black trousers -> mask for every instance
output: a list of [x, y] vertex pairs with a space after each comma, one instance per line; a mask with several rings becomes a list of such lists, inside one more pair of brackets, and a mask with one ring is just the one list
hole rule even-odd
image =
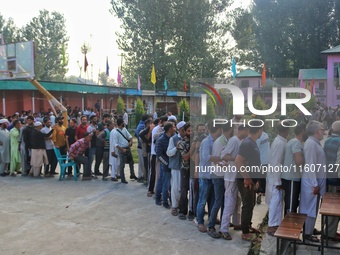
[[99, 173], [100, 172], [99, 169], [101, 163], [103, 159], [104, 151], [104, 147], [96, 147], [96, 151], [95, 156], [96, 160], [95, 164], [94, 173], [95, 175]]
[[285, 192], [284, 199], [285, 204], [284, 211], [284, 215], [289, 212], [293, 212], [297, 213], [297, 209], [299, 205], [299, 198], [300, 194], [301, 182], [299, 181], [293, 181], [284, 179], [280, 179], [282, 180], [282, 186]]
[[149, 185], [148, 191], [151, 192], [155, 191], [154, 190], [155, 184], [156, 166], [156, 155], [152, 155], [151, 158], [151, 165], [150, 170], [151, 170], [150, 174]]
[[[135, 176], [134, 169], [134, 163], [133, 158], [130, 162], [126, 162], [124, 158], [124, 153], [122, 151], [118, 150], [119, 157], [120, 161], [119, 168], [121, 180], [122, 182], [126, 181], [124, 170], [125, 166], [125, 164], [129, 164], [130, 172], [130, 176]], [[131, 154], [131, 151], [130, 152]]]
[[52, 150], [46, 150], [46, 152], [49, 164], [45, 165], [44, 168], [44, 173], [46, 174], [51, 173], [55, 173], [55, 172], [57, 165], [58, 162], [55, 154], [54, 149], [50, 149]]
[[249, 233], [249, 229], [251, 226], [253, 213], [253, 209], [255, 205], [255, 201], [256, 195], [253, 185], [250, 189], [249, 187], [244, 187], [244, 182], [242, 181], [237, 181], [237, 183], [238, 189], [241, 195], [242, 201], [241, 223], [241, 225], [243, 234], [247, 234]]
[[148, 181], [149, 168], [150, 162], [149, 163], [150, 159], [150, 155], [149, 154], [145, 157], [143, 157], [144, 169], [143, 175], [145, 180]]
[[188, 211], [188, 195], [189, 187], [190, 173], [189, 169], [183, 169], [183, 167], [180, 171], [181, 178], [180, 181], [180, 191], [179, 208], [179, 212], [185, 214], [183, 215], [187, 215]]

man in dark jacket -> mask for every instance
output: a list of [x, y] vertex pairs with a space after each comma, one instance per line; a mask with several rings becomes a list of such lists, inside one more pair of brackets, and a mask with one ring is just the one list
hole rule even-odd
[[174, 134], [176, 130], [175, 124], [171, 122], [167, 122], [164, 126], [164, 133], [161, 137], [157, 139], [155, 147], [156, 155], [160, 162], [160, 171], [157, 182], [156, 195], [156, 204], [161, 206], [161, 193], [162, 197], [163, 205], [166, 209], [170, 208], [168, 201], [168, 192], [170, 183], [171, 175], [171, 169], [168, 167], [169, 163], [169, 158], [166, 153], [169, 144], [169, 140]]
[[42, 127], [42, 123], [40, 122], [35, 122], [34, 124], [34, 128], [31, 133], [30, 141], [31, 149], [31, 168], [30, 175], [36, 177], [40, 177], [40, 170], [43, 164], [48, 164], [48, 160], [46, 152], [45, 138], [50, 137], [54, 130], [52, 127], [51, 131], [46, 134], [41, 132]]
[[29, 172], [31, 167], [31, 155], [30, 151], [31, 149], [31, 145], [30, 143], [32, 130], [34, 129], [34, 124], [33, 126], [34, 121], [34, 117], [32, 116], [27, 116], [26, 121], [27, 125], [22, 130], [21, 138], [20, 140], [23, 145], [22, 152], [22, 175], [26, 177]]

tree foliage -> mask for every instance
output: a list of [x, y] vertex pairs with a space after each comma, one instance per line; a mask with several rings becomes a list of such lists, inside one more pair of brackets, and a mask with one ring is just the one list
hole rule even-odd
[[7, 21], [0, 13], [0, 34], [2, 34], [4, 38], [4, 42], [7, 44], [9, 43], [16, 42], [20, 41], [20, 33], [19, 29], [15, 26], [14, 21], [11, 17]]
[[99, 80], [99, 84], [109, 86], [117, 86], [117, 84], [113, 78], [110, 78], [110, 77], [106, 75], [106, 72], [102, 72], [97, 76], [99, 76], [98, 78]]
[[68, 60], [66, 52], [67, 50], [67, 43], [69, 39], [67, 35], [64, 16], [57, 12], [50, 12], [46, 10], [41, 10], [38, 17], [34, 17], [22, 30], [22, 36], [24, 40], [32, 40], [35, 44], [35, 52], [36, 56], [35, 63], [35, 74], [37, 79], [51, 81], [63, 81], [67, 72], [67, 66]]
[[207, 101], [207, 109], [206, 122], [208, 122], [210, 120], [214, 119], [216, 117], [215, 106], [212, 100], [209, 98]]
[[170, 89], [181, 89], [184, 80], [188, 81], [194, 77], [214, 77], [224, 70], [228, 56], [226, 45], [228, 41], [224, 36], [228, 26], [221, 16], [225, 15], [225, 11], [229, 4], [229, 0], [215, 0], [211, 1], [193, 0], [184, 1], [180, 0], [169, 1], [165, 0], [145, 0], [141, 1], [131, 0], [127, 1], [123, 0], [111, 1], [112, 11], [121, 21], [123, 32], [119, 34], [117, 43], [122, 51], [126, 52], [125, 65], [122, 70], [124, 86], [135, 87], [137, 83], [137, 77], [139, 73], [143, 88], [154, 88], [150, 81], [151, 67], [154, 62], [157, 77], [156, 88], [162, 89], [164, 80], [166, 78]]
[[145, 114], [145, 111], [144, 107], [143, 102], [139, 97], [136, 101], [136, 104], [135, 113], [141, 115]]
[[184, 119], [185, 121], [189, 121], [189, 114], [190, 116], [189, 109], [189, 104], [185, 97], [184, 99], [182, 99], [179, 103], [179, 108], [180, 110], [179, 115], [180, 119], [183, 115], [184, 112]]
[[266, 63], [267, 68], [267, 76], [280, 77], [297, 77], [299, 68], [321, 68], [326, 66], [321, 56], [320, 52], [334, 46], [339, 44], [340, 23], [338, 19], [340, 12], [340, 2], [337, 0], [330, 0], [326, 1], [322, 0], [254, 0], [253, 4], [249, 10], [240, 10], [235, 11], [235, 19], [232, 34], [237, 43], [237, 47], [241, 56], [240, 63], [250, 64], [255, 68], [259, 68], [260, 63]]
[[125, 104], [123, 99], [121, 99], [123, 98], [119, 96], [117, 102], [116, 108], [117, 114], [123, 114], [125, 108]]
[[145, 110], [144, 107], [143, 102], [139, 97], [136, 101], [136, 106], [135, 110], [136, 118], [136, 124], [140, 122], [141, 119], [143, 114], [145, 114]]

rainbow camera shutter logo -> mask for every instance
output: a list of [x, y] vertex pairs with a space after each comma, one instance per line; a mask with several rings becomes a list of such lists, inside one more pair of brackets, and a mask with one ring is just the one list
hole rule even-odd
[[219, 102], [220, 106], [222, 106], [222, 101], [220, 96], [216, 90], [210, 85], [206, 83], [198, 82], [202, 87], [201, 89], [207, 94], [201, 94], [201, 113], [202, 115], [206, 115], [207, 113], [207, 96], [208, 94], [214, 104], [215, 106], [216, 104], [216, 100], [213, 94], [215, 95]]

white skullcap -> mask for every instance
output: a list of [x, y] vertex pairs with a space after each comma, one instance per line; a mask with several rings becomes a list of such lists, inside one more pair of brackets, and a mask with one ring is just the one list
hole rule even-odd
[[168, 121], [172, 119], [176, 121], [177, 121], [177, 118], [173, 115], [172, 115], [168, 117]]
[[183, 128], [182, 127], [187, 123], [185, 121], [181, 121], [176, 125], [177, 129]]
[[35, 128], [36, 127], [42, 125], [42, 123], [38, 121], [34, 123]]
[[4, 118], [5, 119], [0, 119], [0, 124], [6, 123], [10, 123], [9, 122], [8, 120]]
[[335, 121], [334, 123], [333, 121], [332, 127], [333, 131], [337, 131], [336, 132], [340, 131], [340, 121]]

